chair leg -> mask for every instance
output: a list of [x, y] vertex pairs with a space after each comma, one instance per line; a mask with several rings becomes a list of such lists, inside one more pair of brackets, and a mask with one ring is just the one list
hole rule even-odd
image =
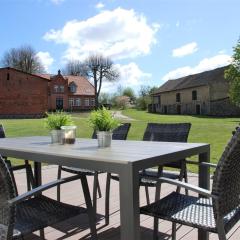
[[146, 199], [148, 206], [150, 203], [149, 191], [148, 186], [145, 186]]
[[[185, 171], [184, 176], [185, 182], [188, 183], [188, 178], [187, 167], [185, 167]], [[185, 190], [185, 194], [188, 195], [189, 193], [189, 192], [186, 188]]]
[[97, 185], [98, 197], [101, 198], [102, 198], [102, 195], [100, 185], [98, 177], [97, 179]]
[[153, 236], [153, 240], [158, 240], [158, 220], [159, 222], [158, 218], [154, 218], [154, 227]]
[[99, 172], [95, 171], [94, 176], [93, 192], [93, 207], [95, 214], [97, 211], [97, 196], [98, 180], [98, 173]]
[[[186, 174], [187, 171], [186, 166], [186, 162], [183, 160], [182, 160], [180, 173], [179, 176], [179, 181], [183, 181], [183, 178], [185, 178], [187, 173]], [[179, 193], [180, 193], [181, 187], [177, 187], [177, 188], [176, 192]], [[186, 190], [186, 194], [188, 195], [188, 190]]]
[[219, 240], [227, 240], [226, 235], [226, 233], [224, 227], [223, 220], [221, 219], [222, 220], [217, 220], [216, 226], [217, 225], [218, 236]]
[[110, 205], [109, 207], [110, 203], [110, 191], [111, 177], [111, 173], [107, 173], [106, 186], [105, 202], [105, 225], [108, 225], [109, 223], [109, 209]]
[[97, 232], [96, 230], [95, 215], [96, 217], [92, 204], [89, 189], [87, 180], [86, 175], [83, 175], [81, 178], [82, 187], [86, 204], [87, 208], [87, 210], [89, 218], [89, 223], [91, 232], [92, 240], [97, 240]]
[[[57, 187], [57, 201], [61, 202], [60, 201], [60, 199], [61, 195], [60, 197], [61, 193], [61, 187], [59, 184]], [[62, 168], [60, 165], [58, 168], [58, 172], [57, 179], [61, 179], [61, 174]]]
[[[154, 234], [153, 239], [156, 240], [158, 239], [158, 233], [159, 219], [155, 217], [154, 220], [154, 224], [153, 222], [154, 228], [153, 226], [154, 230]], [[159, 200], [160, 198], [161, 187], [161, 183], [158, 182], [156, 185], [155, 200], [155, 202]]]
[[172, 225], [172, 240], [176, 240], [176, 223], [173, 222]]
[[40, 238], [43, 240], [45, 239], [44, 229], [40, 229], [39, 232], [40, 230]]
[[34, 177], [31, 165], [30, 165], [28, 160], [25, 160], [26, 171], [27, 183], [27, 188], [29, 192], [33, 187], [34, 189], [35, 185]]

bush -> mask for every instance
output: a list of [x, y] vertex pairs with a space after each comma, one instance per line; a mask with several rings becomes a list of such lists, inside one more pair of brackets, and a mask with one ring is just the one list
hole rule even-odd
[[136, 108], [140, 110], [147, 110], [148, 106], [151, 102], [151, 100], [150, 96], [145, 96], [143, 97], [144, 96], [137, 98], [136, 103]]

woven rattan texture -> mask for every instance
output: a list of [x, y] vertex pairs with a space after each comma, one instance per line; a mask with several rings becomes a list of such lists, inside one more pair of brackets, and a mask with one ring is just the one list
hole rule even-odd
[[12, 235], [15, 216], [15, 207], [8, 204], [8, 201], [16, 196], [15, 190], [13, 186], [13, 184], [10, 173], [4, 161], [0, 155], [0, 227], [0, 239], [10, 239], [11, 234]]
[[240, 129], [237, 129], [231, 140], [230, 140], [223, 153], [221, 157], [214, 175], [213, 180], [213, 188], [212, 193], [218, 196], [218, 200], [214, 202], [214, 206], [216, 217], [221, 217], [225, 215], [240, 205]]
[[[187, 142], [188, 137], [191, 126], [191, 124], [189, 123], [175, 123], [171, 124], [153, 123], [148, 123], [147, 127], [144, 133], [143, 140], [144, 141], [150, 141], [171, 142]], [[182, 166], [180, 161], [176, 162], [165, 165], [166, 166], [177, 168], [181, 168], [181, 166]]]

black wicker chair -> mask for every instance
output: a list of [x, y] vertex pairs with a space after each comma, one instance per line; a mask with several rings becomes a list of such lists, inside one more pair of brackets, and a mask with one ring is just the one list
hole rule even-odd
[[[34, 177], [33, 174], [31, 166], [29, 163], [29, 161], [27, 160], [24, 161], [24, 164], [15, 166], [12, 165], [10, 160], [5, 156], [1, 157], [4, 159], [6, 164], [7, 164], [12, 177], [13, 182], [15, 186], [16, 192], [16, 194], [18, 194], [17, 187], [14, 175], [14, 171], [21, 170], [21, 169], [25, 169], [26, 170], [27, 186], [28, 191], [32, 189], [35, 185]], [[0, 124], [0, 139], [3, 138], [7, 137], [6, 136], [4, 128], [2, 124]]]
[[[191, 126], [191, 123], [169, 123], [171, 124], [165, 123], [148, 123], [148, 124], [143, 137], [143, 141], [148, 141], [171, 142], [187, 142], [188, 137]], [[186, 161], [187, 160], [183, 159], [180, 161], [173, 162], [163, 166], [159, 166], [155, 169], [149, 169], [142, 171], [140, 185], [145, 187], [147, 202], [149, 205], [150, 203], [149, 195], [148, 191], [148, 187], [156, 187], [157, 181], [156, 181], [160, 176], [169, 178], [174, 179], [179, 179], [180, 181], [185, 180], [185, 182], [189, 182], [188, 181]], [[179, 173], [177, 172], [163, 171], [163, 167], [169, 167], [177, 169], [181, 169]], [[156, 194], [155, 199], [156, 200], [160, 199], [160, 194], [161, 186], [160, 184], [156, 190]], [[179, 192], [181, 188], [177, 188], [177, 192]], [[156, 178], [154, 181], [154, 177]], [[186, 192], [187, 195], [187, 189]]]
[[[163, 124], [155, 123], [148, 123], [147, 127], [144, 133], [143, 141], [153, 141], [176, 142], [187, 142], [187, 140], [191, 126], [190, 123]], [[156, 187], [156, 193], [155, 200], [158, 200], [160, 197], [161, 184], [156, 181], [161, 176], [162, 176], [174, 179], [178, 179], [182, 181], [184, 177], [186, 183], [188, 181], [187, 177], [187, 173], [186, 162], [184, 158], [183, 160], [171, 163], [165, 166], [180, 169], [180, 173], [178, 173], [163, 171], [163, 166], [160, 166], [156, 169], [148, 169], [140, 172], [140, 185], [145, 187], [147, 203], [150, 204], [150, 201], [148, 187]], [[119, 181], [119, 176], [114, 174], [107, 173], [106, 192], [106, 204], [105, 211], [106, 224], [110, 223], [109, 222], [109, 209], [110, 187], [110, 183], [111, 179]], [[177, 188], [178, 193], [180, 190], [180, 188]]]
[[[176, 240], [176, 223], [185, 225], [201, 229], [218, 234], [219, 240], [227, 240], [226, 235], [230, 230], [240, 219], [240, 137], [240, 129], [237, 129], [235, 133], [226, 147], [217, 165], [209, 163], [200, 163], [206, 167], [215, 167], [215, 172], [213, 178], [212, 191], [193, 186], [193, 185], [170, 179], [162, 178], [159, 181], [182, 187], [195, 192], [204, 197], [199, 197], [189, 196], [174, 192], [160, 200], [156, 202], [141, 208], [141, 213], [143, 214], [152, 216], [156, 219], [163, 219], [173, 222], [172, 239]], [[158, 225], [154, 230], [154, 239], [157, 239]]]
[[48, 189], [56, 186], [76, 179], [76, 176], [55, 181], [36, 188], [19, 196], [16, 196], [16, 190], [12, 180], [8, 167], [0, 155], [0, 240], [23, 239], [23, 236], [38, 230], [41, 230], [41, 237], [44, 238], [44, 234], [43, 229], [48, 226], [50, 226], [62, 221], [76, 216], [82, 213], [88, 213], [89, 216], [92, 239], [97, 239], [95, 221], [95, 216], [93, 210], [89, 191], [86, 177], [84, 174], [81, 178], [87, 209], [85, 208], [74, 206], [56, 201], [40, 194]]
[[[94, 176], [93, 193], [93, 206], [96, 212], [97, 206], [97, 190], [99, 194], [100, 199], [102, 195], [101, 192], [98, 178], [98, 174], [102, 173], [102, 172], [91, 170], [86, 169], [74, 168], [63, 166], [59, 166], [58, 173], [58, 179], [62, 178], [61, 177], [61, 172], [63, 171], [68, 172], [74, 174], [84, 174], [88, 176]], [[115, 140], [126, 140], [127, 138], [128, 133], [131, 126], [131, 124], [129, 123], [124, 123], [115, 129], [113, 131], [112, 139]], [[60, 201], [60, 186], [58, 186], [57, 189], [57, 200]], [[93, 140], [97, 138], [96, 131], [94, 131], [92, 136]]]

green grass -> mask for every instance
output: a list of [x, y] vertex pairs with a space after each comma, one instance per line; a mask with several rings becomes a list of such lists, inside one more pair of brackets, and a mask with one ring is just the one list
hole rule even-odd
[[[211, 162], [216, 163], [219, 159], [223, 151], [225, 146], [229, 140], [232, 134], [232, 132], [239, 123], [240, 122], [240, 118], [223, 118], [199, 116], [168, 115], [163, 115], [147, 113], [142, 111], [138, 111], [133, 109], [123, 110], [123, 114], [137, 120], [132, 122], [132, 127], [129, 134], [129, 139], [141, 139], [145, 128], [148, 122], [167, 123], [190, 122], [192, 125], [189, 136], [188, 140], [189, 142], [210, 143], [211, 147]], [[197, 170], [195, 166], [190, 166], [190, 170], [195, 172]]]
[[[221, 118], [189, 116], [173, 115], [163, 115], [147, 113], [143, 111], [138, 111], [134, 109], [123, 110], [123, 114], [124, 114], [136, 120], [132, 121], [132, 126], [129, 133], [128, 139], [135, 140], [141, 140], [145, 129], [148, 122], [168, 123], [187, 122], [193, 123], [192, 125], [189, 137], [189, 142], [196, 142], [211, 143], [211, 162], [216, 162], [218, 161], [225, 146], [231, 136], [231, 134], [240, 121], [240, 118]], [[0, 120], [0, 121], [4, 126], [8, 137], [41, 135], [49, 135], [48, 130], [44, 128], [44, 119], [24, 119], [22, 120]], [[77, 126], [77, 137], [90, 138], [92, 134], [92, 130], [89, 125], [87, 119], [89, 115], [88, 113], [79, 113], [73, 114], [73, 118]], [[195, 167], [191, 167], [189, 170], [196, 171]]]

